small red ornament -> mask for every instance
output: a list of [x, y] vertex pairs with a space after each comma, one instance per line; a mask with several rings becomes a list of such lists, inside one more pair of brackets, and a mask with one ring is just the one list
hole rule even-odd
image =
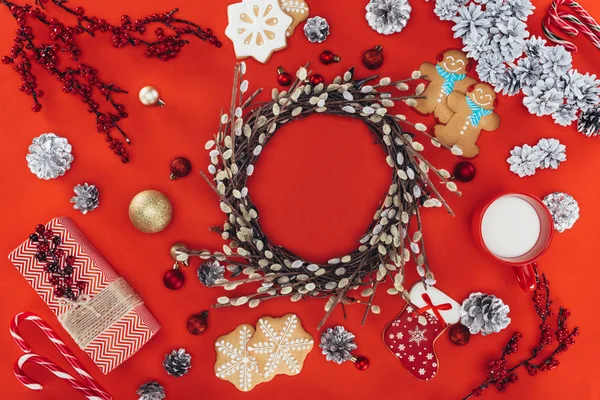
[[187, 328], [190, 333], [194, 335], [200, 335], [204, 333], [208, 328], [208, 321], [209, 311], [205, 310], [200, 313], [190, 316], [187, 321]]
[[361, 356], [359, 357], [352, 357], [351, 359], [355, 364], [355, 366], [358, 370], [363, 371], [369, 368], [370, 363], [368, 359], [369, 358], [363, 357], [365, 356]]
[[170, 178], [171, 180], [175, 180], [179, 178], [182, 178], [190, 174], [192, 167], [191, 162], [187, 158], [183, 157], [178, 157], [173, 159], [171, 163], [170, 168], [171, 173]]
[[341, 57], [338, 56], [328, 50], [321, 52], [320, 58], [321, 62], [326, 65], [328, 65], [333, 63], [337, 63], [342, 61]]
[[471, 181], [475, 178], [476, 174], [476, 168], [471, 162], [467, 161], [462, 161], [457, 164], [454, 171], [454, 178], [459, 181], [467, 183]]
[[459, 323], [452, 326], [449, 330], [449, 337], [451, 342], [457, 346], [461, 346], [466, 345], [469, 341], [471, 335], [469, 329], [465, 326]]
[[291, 85], [292, 81], [292, 77], [289, 73], [285, 71], [283, 67], [279, 67], [277, 71], [278, 73], [278, 83], [282, 86], [287, 86]]
[[316, 86], [324, 82], [324, 78], [320, 75], [319, 74], [315, 74], [310, 77], [309, 81], [311, 85]]
[[185, 277], [179, 268], [173, 268], [166, 272], [163, 279], [164, 284], [168, 289], [175, 290], [179, 290], [184, 285], [185, 281]]
[[367, 68], [373, 70], [380, 68], [383, 64], [384, 60], [383, 47], [378, 45], [374, 48], [366, 51], [363, 55], [363, 65]]

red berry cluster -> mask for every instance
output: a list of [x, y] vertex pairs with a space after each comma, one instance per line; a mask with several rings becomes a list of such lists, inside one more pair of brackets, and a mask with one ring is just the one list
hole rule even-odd
[[35, 228], [35, 232], [29, 236], [30, 241], [37, 246], [36, 259], [41, 263], [45, 263], [44, 270], [47, 274], [49, 282], [54, 286], [54, 295], [58, 298], [66, 298], [72, 300], [77, 299], [76, 290], [81, 294], [86, 288], [87, 284], [82, 281], [74, 282], [73, 278], [74, 272], [75, 257], [65, 254], [64, 250], [60, 249], [61, 240], [60, 236], [54, 234], [52, 230], [47, 228], [42, 224], [38, 224]]
[[[77, 68], [58, 69], [60, 53], [69, 53], [72, 60], [77, 60], [82, 53], [75, 41], [77, 35], [86, 34], [93, 36], [98, 32], [112, 32], [112, 44], [116, 47], [147, 45], [146, 55], [167, 61], [177, 56], [183, 47], [190, 42], [182, 38], [185, 35], [193, 35], [217, 47], [222, 45], [209, 29], [202, 29], [198, 24], [174, 17], [178, 9], [168, 12], [155, 14], [135, 20], [126, 15], [122, 15], [120, 25], [112, 25], [105, 20], [94, 16], [87, 16], [84, 8], [78, 7], [72, 8], [66, 5], [66, 0], [36, 0], [37, 7], [29, 5], [18, 5], [8, 0], [0, 0], [0, 4], [7, 7], [19, 25], [10, 54], [0, 58], [2, 64], [14, 64], [14, 68], [21, 78], [20, 90], [33, 98], [32, 111], [37, 112], [43, 108], [38, 99], [43, 96], [43, 92], [37, 88], [36, 78], [31, 71], [32, 64], [30, 60], [35, 60], [48, 74], [56, 76], [63, 85], [63, 92], [78, 95], [86, 105], [89, 112], [96, 115], [97, 132], [105, 135], [110, 149], [125, 163], [129, 161], [129, 156], [122, 142], [112, 137], [111, 133], [115, 128], [130, 145], [130, 140], [117, 123], [128, 116], [123, 105], [114, 102], [113, 93], [127, 93], [113, 84], [105, 83], [98, 78], [96, 69], [82, 64]], [[55, 18], [48, 18], [42, 10], [45, 3], [52, 3], [76, 18], [76, 26], [70, 26]], [[52, 44], [35, 44], [33, 30], [27, 18], [36, 20], [47, 26]], [[153, 42], [143, 39], [148, 24], [159, 23], [172, 30], [174, 34], [167, 34], [161, 27], [155, 30], [157, 40]], [[100, 111], [100, 105], [92, 98], [97, 88], [116, 112], [108, 112]]]
[[[567, 320], [570, 316], [570, 311], [561, 307], [557, 319], [557, 328], [554, 332], [546, 320], [555, 314], [550, 307], [553, 303], [550, 297], [549, 282], [543, 274], [540, 279], [536, 270], [537, 281], [537, 287], [532, 297], [534, 308], [541, 321], [540, 328], [540, 337], [538, 343], [531, 351], [531, 356], [511, 367], [507, 367], [507, 356], [517, 352], [519, 343], [523, 337], [519, 332], [514, 333], [502, 352], [501, 358], [494, 360], [490, 360], [486, 365], [487, 379], [462, 400], [481, 396], [486, 388], [493, 385], [501, 393], [505, 392], [510, 385], [518, 381], [518, 376], [516, 372], [520, 367], [524, 367], [530, 376], [535, 376], [539, 372], [554, 370], [559, 364], [556, 356], [567, 351], [569, 347], [575, 343], [575, 337], [579, 335], [579, 331], [577, 327], [570, 331], [567, 325]], [[558, 344], [551, 353], [540, 361], [536, 361], [542, 350], [553, 342], [553, 335], [556, 339]]]

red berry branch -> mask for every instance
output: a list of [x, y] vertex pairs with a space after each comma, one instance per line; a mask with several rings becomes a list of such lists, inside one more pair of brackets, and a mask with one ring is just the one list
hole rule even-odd
[[[35, 76], [32, 72], [32, 60], [49, 74], [55, 76], [63, 85], [63, 92], [78, 96], [87, 106], [88, 112], [95, 114], [98, 133], [104, 134], [110, 148], [126, 164], [129, 160], [129, 156], [121, 140], [114, 138], [111, 133], [115, 129], [121, 134], [127, 144], [131, 144], [130, 140], [118, 124], [120, 120], [128, 116], [124, 106], [114, 101], [114, 93], [128, 93], [114, 84], [103, 81], [99, 77], [96, 69], [84, 64], [73, 67], [61, 66], [61, 53], [68, 53], [73, 61], [77, 61], [82, 52], [75, 41], [76, 35], [87, 34], [95, 37], [97, 32], [112, 34], [112, 43], [114, 47], [120, 48], [128, 46], [146, 46], [145, 53], [147, 57], [155, 57], [165, 61], [175, 58], [184, 46], [190, 42], [185, 37], [194, 36], [217, 47], [222, 46], [210, 29], [203, 29], [195, 23], [175, 17], [178, 9], [133, 20], [128, 15], [122, 15], [120, 25], [113, 25], [101, 18], [87, 15], [83, 7], [70, 8], [67, 4], [67, 0], [36, 0], [35, 5], [18, 5], [8, 0], [0, 0], [0, 4], [5, 5], [15, 19], [18, 26], [10, 54], [1, 58], [3, 64], [12, 64], [14, 69], [20, 76], [22, 83], [18, 89], [33, 98], [32, 110], [37, 113], [43, 108], [39, 100], [44, 94], [38, 87]], [[43, 10], [46, 3], [53, 4], [73, 16], [76, 22], [72, 27], [54, 18], [49, 18]], [[48, 28], [52, 43], [34, 43], [35, 38], [31, 24], [32, 20], [40, 22]], [[145, 39], [144, 35], [149, 24], [159, 24], [163, 26], [155, 29], [156, 40], [151, 41]], [[99, 91], [112, 110], [104, 112], [92, 96]]]
[[531, 351], [531, 355], [510, 368], [507, 367], [507, 356], [518, 351], [518, 344], [523, 336], [518, 332], [514, 333], [508, 343], [504, 348], [499, 359], [487, 361], [486, 370], [489, 377], [462, 400], [481, 396], [485, 389], [493, 385], [500, 393], [504, 393], [510, 385], [518, 381], [517, 369], [524, 367], [530, 376], [535, 376], [539, 372], [549, 371], [554, 369], [560, 364], [556, 356], [567, 351], [569, 347], [575, 343], [575, 337], [579, 335], [579, 328], [576, 327], [570, 331], [567, 325], [567, 320], [570, 315], [570, 310], [560, 307], [557, 319], [557, 327], [554, 333], [557, 343], [553, 350], [541, 357], [542, 350], [553, 343], [553, 330], [547, 322], [548, 317], [554, 316], [554, 311], [550, 308], [553, 302], [550, 298], [549, 282], [543, 273], [540, 277], [535, 269], [537, 284], [536, 289], [532, 297], [534, 308], [541, 321], [540, 326], [540, 338], [538, 343]]

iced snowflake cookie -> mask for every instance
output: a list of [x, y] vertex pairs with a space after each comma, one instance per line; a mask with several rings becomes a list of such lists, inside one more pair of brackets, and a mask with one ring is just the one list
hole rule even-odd
[[265, 381], [269, 381], [278, 374], [295, 375], [299, 374], [302, 369], [305, 358], [312, 349], [314, 344], [312, 336], [302, 328], [301, 322], [295, 314], [288, 314], [280, 318], [263, 317], [258, 321], [255, 334], [248, 344], [249, 353], [254, 356], [257, 361]]
[[231, 382], [238, 390], [246, 392], [251, 390], [258, 384], [264, 381], [256, 358], [249, 352], [248, 343], [255, 331], [254, 327], [247, 324], [239, 326], [233, 331], [218, 338], [215, 343], [217, 358], [214, 369], [216, 376], [221, 379]]
[[287, 30], [286, 33], [287, 37], [291, 37], [295, 30], [298, 25], [308, 19], [309, 15], [309, 8], [307, 3], [303, 0], [278, 0], [281, 7], [284, 12], [293, 18], [293, 22]]
[[283, 11], [278, 0], [242, 0], [242, 2], [228, 5], [228, 25], [225, 31], [226, 36], [233, 42], [235, 54], [238, 59], [252, 57], [262, 63], [266, 63], [274, 52], [287, 47], [287, 31], [295, 20]]

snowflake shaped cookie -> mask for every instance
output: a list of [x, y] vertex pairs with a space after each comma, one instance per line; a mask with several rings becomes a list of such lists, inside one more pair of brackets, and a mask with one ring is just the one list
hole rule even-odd
[[245, 392], [253, 389], [255, 385], [263, 381], [259, 370], [259, 366], [255, 357], [249, 353], [248, 343], [256, 330], [250, 325], [240, 325], [232, 332], [226, 335], [219, 337], [215, 343], [215, 347], [217, 354], [217, 359], [214, 370], [217, 377], [230, 382], [235, 385], [238, 389]]
[[274, 52], [287, 47], [287, 39], [286, 32], [293, 22], [293, 18], [284, 12], [280, 6], [278, 0], [241, 0], [243, 1], [228, 6], [228, 25], [225, 31], [226, 36], [233, 42], [235, 53], [238, 59], [252, 57], [262, 63], [266, 63]]
[[261, 370], [265, 380], [269, 380], [278, 374], [295, 375], [299, 374], [303, 366], [304, 361], [307, 355], [312, 349], [314, 342], [312, 336], [303, 329], [297, 316], [293, 314], [289, 314], [281, 318], [262, 317], [258, 322], [256, 334], [251, 340], [248, 346], [250, 353], [254, 355], [261, 366], [264, 365]]

